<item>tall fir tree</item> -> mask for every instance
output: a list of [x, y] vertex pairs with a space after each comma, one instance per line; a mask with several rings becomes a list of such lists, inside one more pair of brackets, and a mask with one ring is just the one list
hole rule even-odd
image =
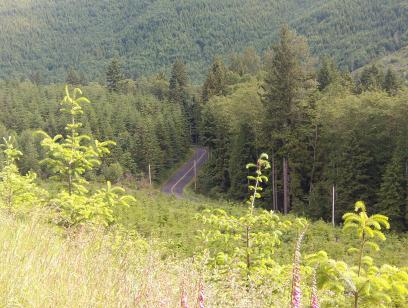
[[229, 172], [231, 179], [231, 186], [229, 190], [229, 193], [232, 198], [242, 200], [246, 198], [248, 194], [247, 190], [248, 182], [247, 178], [248, 174], [248, 171], [245, 166], [250, 162], [256, 161], [257, 153], [255, 145], [255, 135], [252, 128], [249, 123], [244, 122], [239, 125], [239, 130], [232, 143], [231, 153], [229, 163]]
[[121, 65], [118, 59], [114, 58], [109, 65], [107, 69], [106, 76], [107, 87], [109, 91], [119, 92], [119, 82], [124, 79], [122, 70]]
[[396, 73], [390, 68], [388, 68], [387, 72], [384, 78], [384, 82], [383, 87], [386, 92], [390, 95], [395, 96], [400, 88], [401, 87], [401, 83]]
[[202, 101], [207, 102], [212, 96], [221, 95], [226, 95], [226, 68], [223, 62], [220, 58], [216, 57], [213, 61], [212, 65], [208, 73], [206, 81], [204, 83], [202, 93]]
[[81, 84], [81, 78], [77, 72], [76, 71], [76, 70], [71, 67], [70, 67], [67, 72], [66, 80], [65, 80], [67, 84], [74, 86], [77, 86]]
[[389, 217], [394, 228], [400, 230], [404, 230], [404, 222], [403, 215], [407, 203], [406, 178], [405, 169], [406, 165], [398, 148], [394, 153], [383, 174], [381, 187], [379, 193], [379, 201], [375, 208], [377, 212]]
[[217, 120], [211, 110], [206, 106], [204, 106], [204, 107], [201, 114], [200, 131], [200, 144], [209, 148], [211, 154], [211, 150], [215, 148], [215, 144], [217, 128]]
[[186, 89], [188, 80], [185, 64], [178, 58], [173, 65], [169, 82], [169, 100], [172, 102], [182, 104], [183, 100], [185, 100], [186, 93]]
[[335, 213], [336, 221], [340, 221], [342, 214], [353, 209], [354, 200], [366, 200], [367, 204], [372, 204], [375, 199], [375, 188], [371, 185], [373, 180], [370, 175], [370, 164], [372, 163], [373, 157], [361, 143], [361, 138], [358, 133], [353, 131], [350, 135], [345, 137], [335, 156], [335, 160], [332, 164], [333, 168], [329, 182], [335, 184], [336, 188], [336, 206]]
[[290, 163], [288, 160], [290, 149], [296, 147], [294, 143], [298, 141], [296, 137], [296, 131], [304, 122], [303, 116], [306, 115], [302, 102], [307, 96], [309, 88], [313, 87], [312, 76], [310, 73], [310, 60], [308, 46], [306, 41], [289, 30], [286, 25], [281, 29], [279, 41], [273, 48], [273, 55], [268, 67], [266, 67], [267, 73], [264, 81], [262, 87], [261, 99], [265, 109], [265, 117], [263, 121], [263, 127], [264, 137], [269, 143], [267, 151], [276, 153], [278, 160], [282, 160], [283, 164], [283, 184], [284, 190], [283, 207], [285, 214], [290, 207], [289, 194], [289, 177]]
[[335, 62], [332, 59], [325, 57], [322, 59], [322, 63], [320, 68], [317, 74], [318, 87], [320, 91], [324, 90], [327, 86], [334, 82], [339, 78], [339, 74], [337, 70]]

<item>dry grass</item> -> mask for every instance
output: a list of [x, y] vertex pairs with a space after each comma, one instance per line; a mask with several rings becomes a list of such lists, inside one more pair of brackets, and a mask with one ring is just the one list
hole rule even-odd
[[68, 235], [59, 233], [55, 228], [32, 219], [28, 221], [20, 221], [8, 215], [0, 215], [0, 307], [168, 307], [178, 307], [180, 290], [180, 286], [183, 282], [190, 297], [195, 297], [198, 277], [190, 261], [179, 262], [169, 259], [162, 261], [159, 254], [152, 249], [146, 249], [146, 245], [140, 240], [128, 241], [110, 233], [95, 231], [77, 230]]
[[191, 259], [183, 260], [171, 257], [164, 257], [159, 242], [149, 243], [137, 237], [128, 238], [124, 233], [117, 230], [106, 231], [81, 229], [67, 232], [44, 222], [44, 216], [35, 214], [28, 219], [0, 212], [0, 307], [173, 307], [180, 307], [181, 289], [185, 290], [190, 308], [198, 307], [198, 294], [200, 281], [204, 281], [205, 291], [205, 307], [262, 307], [262, 297], [269, 295], [249, 291], [238, 284], [231, 274], [231, 279], [224, 280], [215, 287], [207, 282], [210, 274], [206, 272]]

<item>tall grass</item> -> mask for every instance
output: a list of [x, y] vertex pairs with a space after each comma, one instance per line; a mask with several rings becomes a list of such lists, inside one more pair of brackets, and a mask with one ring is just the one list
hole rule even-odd
[[49, 215], [31, 214], [29, 219], [26, 215], [20, 217], [0, 211], [0, 307], [173, 307], [180, 307], [181, 296], [184, 291], [189, 308], [202, 307], [226, 307], [234, 303], [232, 307], [263, 307], [269, 290], [251, 290], [239, 284], [232, 272], [230, 277], [214, 285], [208, 282], [211, 274], [202, 266], [191, 258], [170, 257], [158, 241], [147, 242], [136, 236], [131, 237], [119, 229], [104, 230], [77, 229], [66, 231], [45, 222]]
[[0, 214], [0, 307], [151, 307], [177, 307], [179, 302], [179, 289], [183, 283], [190, 298], [198, 297], [198, 277], [190, 261], [177, 262], [168, 258], [164, 261], [160, 259], [160, 254], [147, 246], [141, 240], [128, 242], [116, 236], [112, 236], [115, 232], [108, 233], [96, 230], [77, 230], [61, 235], [56, 229], [41, 222], [37, 219], [21, 220], [6, 214]]

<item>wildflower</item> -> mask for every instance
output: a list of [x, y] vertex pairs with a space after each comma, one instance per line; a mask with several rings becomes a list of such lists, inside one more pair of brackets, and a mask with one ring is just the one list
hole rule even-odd
[[301, 255], [300, 251], [302, 242], [307, 228], [304, 228], [304, 229], [300, 235], [296, 244], [294, 259], [292, 278], [292, 295], [291, 302], [292, 308], [300, 308], [301, 306], [301, 302], [302, 292], [300, 282], [301, 281], [300, 274], [300, 263]]
[[312, 280], [312, 286], [311, 303], [311, 308], [319, 308], [319, 302], [317, 292], [316, 272], [315, 269], [314, 271], [313, 269]]
[[181, 308], [189, 308], [188, 304], [187, 295], [184, 288], [183, 287], [181, 294]]
[[198, 300], [199, 308], [204, 308], [204, 298], [205, 300], [204, 293], [204, 287], [202, 282], [200, 282], [199, 289], [199, 293]]

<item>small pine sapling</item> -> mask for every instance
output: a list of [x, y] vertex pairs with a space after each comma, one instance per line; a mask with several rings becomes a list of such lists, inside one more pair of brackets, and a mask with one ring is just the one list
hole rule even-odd
[[344, 223], [343, 231], [351, 230], [354, 236], [356, 236], [359, 243], [357, 247], [352, 247], [348, 249], [348, 254], [355, 254], [355, 263], [351, 266], [342, 261], [338, 261], [328, 258], [327, 252], [321, 251], [307, 257], [307, 263], [311, 266], [316, 267], [320, 287], [336, 293], [335, 299], [340, 303], [347, 301], [347, 297], [353, 296], [351, 306], [356, 308], [360, 305], [371, 307], [375, 306], [384, 307], [394, 306], [399, 307], [408, 300], [408, 273], [406, 268], [399, 268], [385, 264], [380, 267], [375, 266], [373, 258], [368, 254], [380, 251], [380, 247], [375, 240], [386, 240], [383, 229], [389, 229], [388, 217], [378, 214], [368, 216], [364, 202], [358, 201], [355, 205], [355, 211], [351, 213], [347, 213], [343, 215]]
[[[370, 294], [370, 287], [372, 283], [371, 279], [366, 274], [368, 273], [364, 269], [364, 265], [369, 272], [372, 266], [373, 268], [373, 260], [369, 255], [365, 255], [368, 249], [376, 251], [380, 250], [378, 244], [374, 242], [375, 239], [386, 240], [385, 234], [381, 231], [384, 228], [389, 229], [390, 225], [386, 216], [378, 214], [368, 216], [364, 202], [358, 201], [355, 205], [355, 213], [347, 213], [343, 215], [344, 225], [343, 230], [354, 230], [360, 242], [359, 248], [353, 247], [349, 248], [348, 253], [357, 253], [357, 267], [354, 267], [352, 272], [353, 274], [354, 288], [353, 292], [354, 298], [354, 308], [358, 307], [360, 298]], [[385, 295], [384, 300], [388, 301]]]
[[41, 144], [46, 151], [46, 157], [41, 163], [47, 166], [57, 179], [66, 183], [69, 195], [76, 193], [87, 193], [85, 186], [87, 182], [83, 176], [85, 172], [89, 171], [101, 164], [101, 158], [110, 153], [109, 147], [116, 144], [110, 140], [102, 142], [95, 140], [93, 142], [91, 136], [79, 133], [79, 129], [82, 127], [82, 123], [78, 121], [78, 117], [84, 114], [82, 104], [91, 104], [87, 98], [82, 96], [82, 91], [78, 88], [74, 88], [72, 97], [67, 85], [65, 88], [65, 96], [61, 103], [62, 106], [61, 111], [68, 114], [71, 122], [66, 124], [65, 130], [68, 132], [66, 136], [59, 134], [54, 137], [49, 136], [45, 131], [39, 131], [36, 133], [44, 137]]
[[113, 212], [113, 208], [117, 206], [127, 206], [136, 200], [131, 196], [124, 194], [124, 189], [119, 187], [113, 187], [108, 180], [106, 188], [97, 190], [94, 194], [90, 194], [88, 188], [89, 184], [84, 177], [85, 172], [92, 170], [101, 164], [101, 158], [110, 153], [109, 147], [116, 144], [110, 140], [101, 142], [97, 140], [93, 140], [91, 136], [78, 133], [83, 124], [77, 120], [84, 113], [81, 104], [89, 104], [90, 102], [87, 98], [82, 96], [82, 91], [76, 87], [71, 95], [66, 85], [65, 90], [65, 96], [61, 104], [63, 107], [61, 110], [70, 116], [70, 121], [65, 128], [67, 132], [66, 137], [59, 135], [52, 137], [43, 131], [37, 132], [44, 137], [41, 144], [46, 150], [46, 158], [41, 162], [49, 167], [55, 178], [65, 183], [67, 190], [62, 190], [51, 202], [60, 214], [58, 224], [69, 226], [77, 225], [82, 223], [91, 222], [95, 224], [109, 225], [114, 221]]
[[248, 164], [247, 169], [255, 169], [254, 175], [247, 178], [250, 182], [249, 188], [250, 194], [247, 203], [248, 207], [245, 215], [238, 217], [228, 214], [224, 209], [207, 210], [201, 215], [196, 215], [207, 226], [207, 229], [200, 231], [200, 237], [205, 244], [206, 252], [209, 253], [209, 262], [211, 266], [226, 274], [232, 270], [237, 270], [246, 281], [246, 285], [254, 283], [261, 285], [265, 278], [274, 279], [279, 266], [273, 259], [273, 255], [277, 246], [280, 245], [280, 238], [283, 231], [290, 225], [289, 221], [282, 222], [277, 214], [271, 211], [255, 211], [255, 201], [261, 197], [262, 186], [259, 184], [267, 182], [267, 177], [262, 173], [270, 167], [267, 154], [262, 154], [255, 164]]

